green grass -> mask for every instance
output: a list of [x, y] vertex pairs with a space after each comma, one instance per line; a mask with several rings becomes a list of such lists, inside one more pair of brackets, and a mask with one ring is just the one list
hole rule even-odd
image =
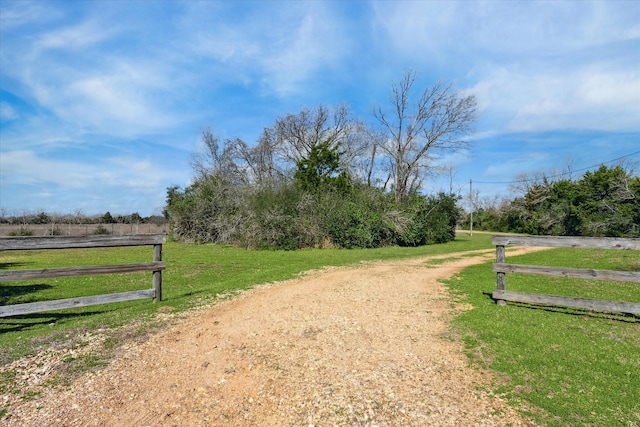
[[[163, 276], [163, 301], [158, 303], [142, 300], [47, 312], [0, 319], [0, 367], [24, 356], [34, 355], [41, 351], [72, 349], [88, 349], [87, 343], [97, 336], [102, 336], [102, 345], [73, 357], [66, 357], [41, 387], [66, 386], [84, 372], [105, 366], [125, 343], [145, 341], [146, 337], [171, 321], [175, 317], [159, 315], [170, 311], [178, 314], [196, 308], [213, 304], [218, 300], [255, 285], [294, 278], [307, 271], [329, 266], [341, 266], [369, 261], [444, 254], [468, 250], [491, 248], [490, 235], [469, 236], [461, 233], [456, 241], [447, 244], [412, 248], [395, 247], [365, 250], [250, 251], [219, 245], [186, 245], [170, 242], [163, 246], [163, 258], [167, 266]], [[151, 273], [132, 273], [113, 275], [54, 279], [24, 282], [8, 282], [0, 284], [0, 304], [6, 305], [151, 288]], [[127, 263], [149, 261], [153, 258], [151, 247], [71, 250], [0, 252], [0, 268], [25, 269]], [[17, 396], [22, 400], [29, 400], [41, 390], [33, 387], [23, 390], [17, 384], [16, 371], [8, 370], [0, 378], [0, 394], [9, 393]], [[0, 407], [0, 419], [8, 414], [8, 409]]]
[[[169, 241], [163, 248], [163, 259], [168, 267], [163, 274], [163, 301], [155, 304], [150, 301], [142, 300], [33, 314], [0, 319], [0, 365], [45, 348], [73, 345], [74, 339], [88, 331], [109, 331], [124, 325], [138, 324], [136, 333], [128, 332], [123, 336], [117, 333], [109, 341], [111, 347], [117, 347], [118, 341], [132, 338], [131, 334], [143, 336], [158, 326], [158, 312], [167, 311], [178, 313], [197, 307], [214, 303], [216, 299], [259, 284], [290, 279], [304, 272], [328, 266], [340, 266], [369, 261], [451, 253], [460, 251], [491, 248], [490, 234], [475, 234], [472, 238], [461, 232], [456, 240], [447, 244], [410, 248], [391, 247], [376, 249], [277, 251], [251, 251], [220, 245], [185, 245]], [[53, 279], [24, 282], [8, 282], [0, 284], [0, 304], [6, 305], [151, 288], [151, 273], [132, 273], [126, 274]], [[70, 250], [26, 251], [9, 251], [0, 253], [0, 268], [24, 269], [125, 263], [151, 261], [153, 255], [150, 247]]]
[[[495, 285], [495, 274], [491, 270], [491, 262], [468, 269], [447, 283], [455, 299], [470, 303], [474, 308], [459, 315], [453, 322], [464, 340], [471, 361], [501, 373], [499, 383], [489, 385], [529, 411], [544, 426], [640, 426], [640, 322], [639, 318], [571, 309], [537, 307], [513, 304], [498, 308], [490, 297]], [[388, 248], [364, 250], [251, 251], [216, 245], [186, 245], [170, 242], [165, 245], [163, 257], [167, 265], [163, 278], [164, 300], [159, 303], [143, 300], [50, 312], [0, 319], [0, 365], [47, 348], [82, 346], [85, 332], [107, 334], [102, 348], [76, 358], [65, 359], [61, 371], [47, 384], [66, 384], [78, 373], [104, 365], [123, 342], [140, 341], [165, 324], [161, 312], [179, 313], [213, 304], [218, 299], [258, 284], [290, 279], [304, 272], [328, 266], [340, 266], [369, 261], [404, 258], [484, 249], [492, 250], [490, 235], [476, 232], [472, 238], [461, 232], [453, 243], [415, 248]], [[0, 284], [0, 305], [151, 288], [151, 274], [137, 274], [83, 277], [31, 282], [10, 282]], [[137, 262], [152, 260], [151, 247], [85, 250], [13, 252], [0, 253], [0, 268], [38, 268]], [[640, 290], [637, 284], [578, 280], [507, 274], [507, 289], [572, 296], [640, 302]], [[640, 262], [637, 252], [556, 249], [518, 257], [506, 255], [508, 263], [640, 271]], [[0, 378], [0, 390], [15, 392], [10, 372]], [[7, 410], [0, 407], [0, 420]]]
[[[610, 313], [599, 313], [586, 310], [544, 307], [510, 303], [501, 308], [489, 297], [495, 286], [495, 276], [488, 263], [472, 267], [446, 282], [457, 300], [470, 303], [474, 308], [459, 315], [454, 321], [455, 328], [461, 333], [471, 360], [502, 374], [504, 382], [493, 386], [515, 402], [520, 402], [543, 426], [640, 426], [640, 321], [639, 317]], [[637, 284], [513, 274], [507, 274], [506, 288], [512, 290], [634, 302], [640, 302], [640, 288]], [[507, 257], [507, 263], [640, 271], [640, 261], [637, 252], [593, 250], [556, 249], [515, 257]]]

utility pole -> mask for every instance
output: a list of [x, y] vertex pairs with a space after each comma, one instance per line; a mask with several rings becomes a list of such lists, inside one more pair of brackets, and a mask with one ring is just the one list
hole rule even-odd
[[470, 190], [469, 194], [470, 212], [470, 236], [474, 235], [473, 234], [473, 213], [472, 186], [472, 179], [470, 179]]

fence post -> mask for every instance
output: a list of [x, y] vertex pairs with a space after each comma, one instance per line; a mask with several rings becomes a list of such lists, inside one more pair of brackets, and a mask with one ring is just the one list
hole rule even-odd
[[[496, 263], [506, 263], [505, 250], [505, 245], [496, 245]], [[506, 274], [503, 272], [497, 272], [497, 290], [506, 290]], [[506, 300], [496, 300], [497, 305], [502, 306], [506, 305]]]
[[[155, 291], [155, 296], [153, 301], [156, 302], [162, 301], [162, 274], [161, 270], [153, 271], [153, 288]], [[162, 261], [162, 244], [155, 244], [154, 247], [154, 262], [158, 262]]]

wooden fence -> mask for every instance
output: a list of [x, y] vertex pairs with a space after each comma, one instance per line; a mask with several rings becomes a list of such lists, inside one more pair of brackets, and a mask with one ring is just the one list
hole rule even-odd
[[492, 237], [492, 242], [496, 247], [496, 262], [493, 267], [493, 271], [497, 273], [497, 287], [492, 295], [499, 305], [504, 305], [508, 301], [532, 304], [554, 305], [583, 308], [606, 311], [616, 311], [625, 313], [640, 314], [640, 303], [634, 303], [581, 298], [510, 291], [506, 291], [506, 273], [519, 273], [543, 275], [640, 283], [640, 272], [585, 269], [507, 264], [505, 258], [505, 246], [530, 246], [576, 248], [631, 250], [640, 251], [640, 239], [607, 238], [567, 237], [539, 236], [503, 236], [497, 235]]
[[152, 272], [152, 289], [49, 301], [0, 306], [0, 317], [5, 317], [61, 309], [148, 298], [158, 301], [162, 300], [162, 271], [166, 267], [162, 259], [162, 245], [166, 240], [164, 234], [150, 235], [118, 236], [62, 237], [18, 237], [0, 238], [0, 251], [21, 250], [43, 250], [97, 248], [135, 246], [153, 246], [153, 262], [145, 262], [129, 264], [120, 264], [28, 270], [22, 270], [0, 271], [0, 282], [4, 282], [20, 280], [37, 280], [51, 278], [122, 273], [146, 271]]

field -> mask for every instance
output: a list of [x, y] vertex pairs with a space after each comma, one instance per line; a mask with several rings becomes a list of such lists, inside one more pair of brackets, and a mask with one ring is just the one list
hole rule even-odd
[[[454, 300], [474, 307], [455, 318], [453, 335], [460, 335], [474, 364], [500, 373], [503, 380], [486, 386], [505, 394], [515, 402], [526, 402], [532, 415], [543, 425], [607, 425], [636, 426], [640, 424], [640, 397], [637, 385], [640, 381], [640, 321], [635, 317], [585, 311], [524, 306], [513, 304], [498, 308], [489, 296], [495, 285], [495, 275], [487, 263], [466, 270], [447, 282]], [[67, 384], [79, 372], [105, 365], [119, 348], [143, 339], [175, 318], [257, 284], [289, 279], [309, 270], [376, 260], [390, 260], [491, 248], [489, 235], [476, 233], [471, 237], [462, 233], [450, 244], [415, 248], [388, 248], [372, 250], [316, 250], [285, 252], [275, 251], [248, 251], [216, 245], [183, 245], [170, 242], [163, 248], [167, 269], [164, 275], [164, 301], [155, 305], [144, 300], [12, 318], [0, 319], [0, 343], [3, 365], [48, 348], [81, 345], [82, 337], [97, 332], [108, 337], [98, 350], [69, 361], [66, 372], [60, 372], [56, 381]], [[13, 283], [0, 286], [0, 304], [5, 304], [148, 288], [152, 279], [146, 273], [115, 276], [101, 276], [48, 281], [44, 283]], [[118, 249], [73, 251], [11, 252], [0, 254], [0, 263], [20, 268], [98, 264], [106, 258], [110, 263], [150, 261], [151, 248]], [[507, 282], [508, 289], [640, 302], [640, 291], [637, 285], [590, 281], [578, 281], [511, 275]], [[637, 254], [617, 251], [588, 251], [556, 249], [507, 260], [513, 263], [639, 270]], [[0, 394], [15, 393], [28, 400], [30, 395], [18, 389], [10, 371], [4, 371], [0, 383]]]

